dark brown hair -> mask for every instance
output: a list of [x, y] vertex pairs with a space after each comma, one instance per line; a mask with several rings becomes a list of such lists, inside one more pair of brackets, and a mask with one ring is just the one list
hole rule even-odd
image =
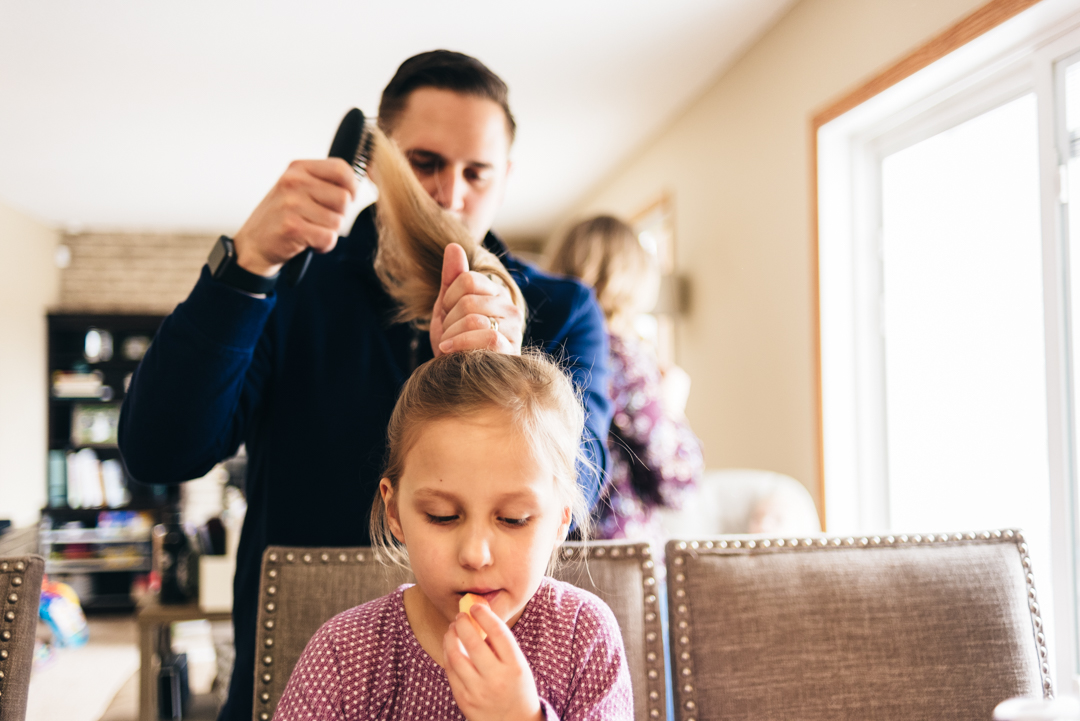
[[508, 88], [505, 82], [480, 61], [468, 55], [448, 50], [435, 50], [418, 54], [403, 62], [383, 92], [379, 107], [379, 125], [387, 134], [391, 133], [412, 92], [418, 89], [428, 87], [452, 91], [460, 94], [488, 99], [500, 105], [506, 116], [508, 136], [511, 144], [515, 138], [516, 124], [508, 104]]

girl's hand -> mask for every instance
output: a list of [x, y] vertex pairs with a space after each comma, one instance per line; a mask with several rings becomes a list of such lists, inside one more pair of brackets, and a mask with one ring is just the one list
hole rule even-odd
[[514, 719], [529, 720], [542, 719], [542, 711], [531, 669], [510, 630], [502, 620], [485, 605], [477, 604], [471, 608], [472, 616], [487, 634], [487, 641], [482, 640], [465, 613], [459, 613], [455, 622], [451, 624], [444, 638], [443, 648], [446, 660], [446, 673], [456, 702], [468, 721], [484, 721], [488, 719]]

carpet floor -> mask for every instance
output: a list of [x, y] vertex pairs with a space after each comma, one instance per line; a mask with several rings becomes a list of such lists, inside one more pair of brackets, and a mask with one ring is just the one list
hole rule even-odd
[[97, 721], [103, 715], [118, 692], [138, 669], [139, 663], [134, 618], [129, 616], [91, 617], [89, 642], [80, 648], [57, 649], [53, 658], [45, 667], [35, 670], [31, 677], [26, 721]]

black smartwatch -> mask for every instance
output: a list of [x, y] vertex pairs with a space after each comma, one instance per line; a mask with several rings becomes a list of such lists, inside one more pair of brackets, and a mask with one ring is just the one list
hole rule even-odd
[[236, 253], [233, 240], [222, 234], [214, 245], [207, 259], [207, 263], [213, 278], [227, 285], [242, 291], [253, 294], [267, 294], [273, 291], [280, 273], [273, 276], [267, 277], [252, 273], [239, 266], [236, 261]]

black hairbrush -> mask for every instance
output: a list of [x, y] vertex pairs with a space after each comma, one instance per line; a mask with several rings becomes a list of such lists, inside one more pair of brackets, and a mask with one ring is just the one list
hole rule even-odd
[[[350, 163], [358, 178], [366, 177], [368, 163], [370, 159], [373, 136], [366, 124], [364, 115], [359, 109], [353, 108], [345, 116], [339, 126], [332, 143], [328, 157], [342, 159]], [[309, 247], [288, 261], [283, 268], [282, 277], [291, 286], [295, 286], [302, 280], [314, 251]]]

